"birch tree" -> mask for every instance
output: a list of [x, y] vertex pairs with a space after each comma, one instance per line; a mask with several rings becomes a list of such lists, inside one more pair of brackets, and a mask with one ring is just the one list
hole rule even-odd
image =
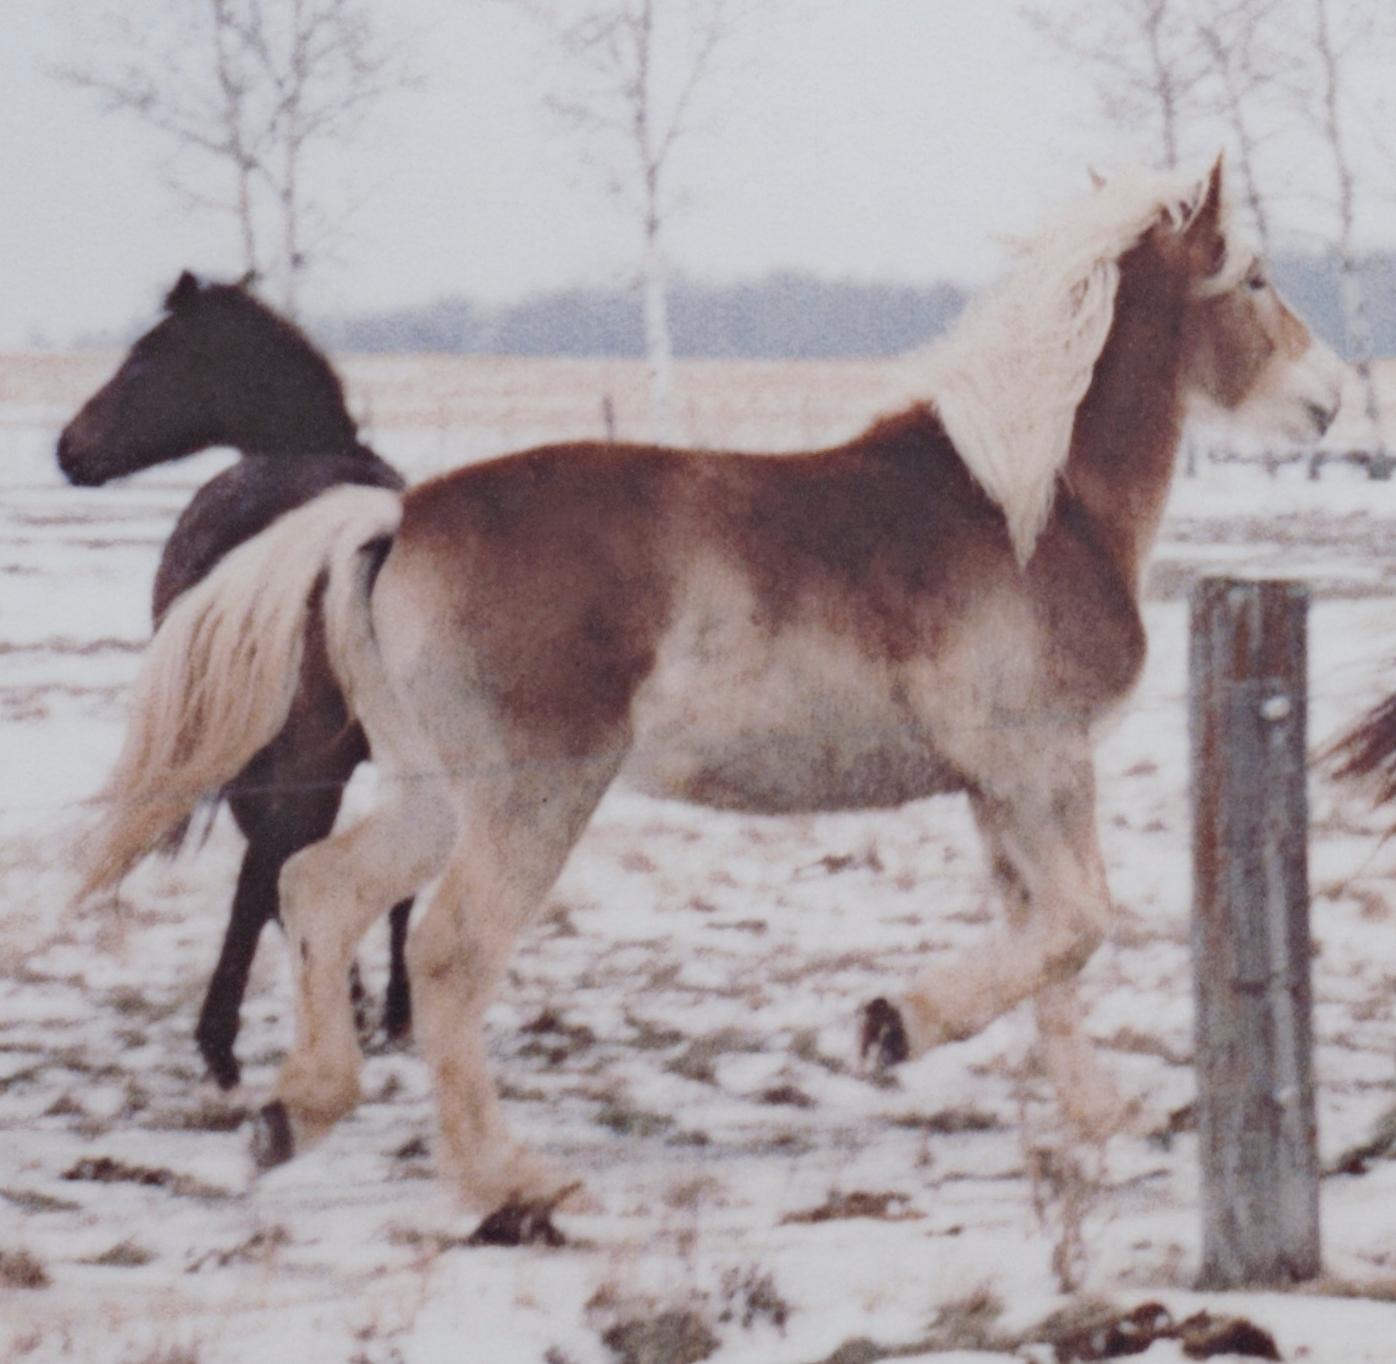
[[716, 76], [727, 62], [743, 22], [762, 6], [761, 0], [514, 0], [539, 25], [563, 61], [561, 83], [545, 102], [562, 125], [583, 143], [606, 191], [616, 199], [638, 227], [644, 342], [649, 381], [652, 434], [657, 441], [669, 439], [672, 347], [668, 310], [667, 228], [682, 202], [675, 166], [675, 152], [702, 124]]
[[1276, 116], [1282, 84], [1294, 72], [1294, 63], [1281, 38], [1286, 17], [1284, 0], [1196, 0], [1191, 14], [1207, 67], [1200, 93], [1206, 111], [1216, 116], [1229, 131], [1232, 150], [1228, 165], [1234, 181], [1240, 185], [1263, 252], [1269, 255], [1272, 243], [1271, 214], [1261, 187], [1259, 163], [1263, 147], [1275, 136], [1283, 120]]
[[1161, 167], [1174, 168], [1179, 164], [1182, 128], [1208, 70], [1206, 56], [1185, 0], [1112, 0], [1111, 4], [1085, 3], [1061, 4], [1051, 0], [1032, 0], [1019, 10], [1030, 24], [1052, 44], [1090, 72], [1106, 116], [1115, 123], [1151, 125], [1156, 136]]
[[378, 33], [369, 0], [190, 0], [186, 2], [112, 6], [103, 13], [104, 39], [89, 62], [58, 69], [57, 78], [94, 96], [104, 110], [130, 116], [160, 134], [172, 154], [163, 167], [167, 183], [186, 207], [214, 211], [234, 220], [245, 271], [271, 276], [280, 284], [283, 306], [293, 317], [298, 311], [302, 279], [316, 255], [325, 251], [344, 220], [345, 203], [323, 204], [309, 185], [309, 172], [327, 145], [352, 141], [372, 107], [390, 91], [411, 83], [401, 53]]
[[1372, 365], [1374, 347], [1355, 245], [1359, 182], [1354, 154], [1350, 87], [1355, 54], [1373, 35], [1376, 10], [1366, 2], [1335, 4], [1335, 0], [1306, 0], [1310, 13], [1313, 60], [1318, 82], [1295, 87], [1302, 107], [1307, 108], [1326, 149], [1332, 177], [1337, 230], [1333, 246], [1340, 300], [1351, 360], [1359, 378], [1366, 417], [1373, 441], [1368, 470], [1373, 478], [1389, 479], [1393, 464], [1387, 447]]

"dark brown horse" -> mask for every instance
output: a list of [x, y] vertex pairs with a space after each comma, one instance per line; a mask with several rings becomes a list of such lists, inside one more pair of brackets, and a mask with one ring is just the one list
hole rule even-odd
[[907, 360], [904, 375], [919, 400], [840, 447], [778, 458], [607, 444], [556, 445], [454, 472], [405, 493], [336, 489], [241, 547], [170, 611], [147, 656], [101, 831], [86, 850], [89, 885], [108, 883], [285, 723], [310, 621], [322, 624], [331, 665], [383, 768], [379, 806], [360, 823], [289, 860], [280, 885], [298, 986], [297, 1037], [264, 1116], [262, 1158], [284, 1158], [355, 1105], [359, 1064], [344, 971], [363, 930], [400, 896], [442, 878], [409, 944], [418, 1034], [434, 1074], [445, 1160], [471, 1203], [554, 1194], [566, 1185], [510, 1140], [487, 1068], [482, 1020], [512, 948], [610, 784], [620, 777], [655, 795], [765, 814], [890, 806], [943, 791], [968, 795], [1009, 913], [1009, 932], [968, 958], [946, 961], [863, 1011], [863, 1049], [884, 1067], [977, 1032], [1017, 1002], [1034, 999], [1046, 1064], [1068, 1115], [1092, 1129], [1117, 1120], [1120, 1106], [1079, 1036], [1074, 979], [1106, 934], [1112, 911], [1096, 834], [1093, 729], [1128, 694], [1144, 662], [1140, 576], [1162, 516], [1187, 403], [1199, 400], [1256, 429], [1303, 439], [1321, 433], [1337, 410], [1341, 366], [1288, 310], [1228, 221], [1219, 165], [1200, 185], [1141, 175], [1110, 183], [1021, 250], [1015, 271], [932, 353]]
[[[179, 596], [204, 577], [230, 550], [262, 531], [276, 518], [334, 486], [353, 484], [397, 490], [405, 486], [399, 474], [360, 442], [337, 375], [301, 332], [255, 299], [244, 286], [203, 284], [186, 271], [165, 299], [166, 317], [136, 342], [115, 376], [74, 417], [58, 439], [58, 464], [72, 483], [88, 487], [214, 446], [235, 446], [245, 457], [202, 488], [182, 514], [165, 546], [154, 585], [153, 612], [157, 626]], [[220, 1086], [233, 1087], [240, 1077], [234, 1047], [248, 975], [262, 927], [278, 913], [278, 876], [288, 856], [327, 835], [339, 808], [343, 784], [368, 753], [362, 730], [353, 722], [325, 661], [316, 626], [302, 668], [302, 685], [284, 726], [221, 791], [248, 842], [222, 947], [195, 1033], [202, 1055]], [[402, 1035], [410, 1024], [410, 1002], [402, 953], [410, 901], [393, 910], [391, 972], [383, 1025], [390, 1036]]]

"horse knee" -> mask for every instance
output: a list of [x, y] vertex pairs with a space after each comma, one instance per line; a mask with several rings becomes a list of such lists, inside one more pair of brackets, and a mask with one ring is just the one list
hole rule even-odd
[[1083, 921], [1075, 924], [1047, 955], [1044, 967], [1045, 983], [1054, 984], [1072, 980], [1081, 972], [1105, 939], [1104, 928], [1093, 922]]

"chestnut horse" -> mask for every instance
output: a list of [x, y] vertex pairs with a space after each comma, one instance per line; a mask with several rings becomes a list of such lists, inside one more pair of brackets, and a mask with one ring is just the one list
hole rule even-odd
[[259, 1157], [268, 1164], [322, 1133], [357, 1102], [359, 1065], [344, 972], [360, 934], [395, 899], [441, 877], [408, 947], [419, 1037], [434, 1075], [444, 1159], [471, 1204], [546, 1197], [568, 1186], [510, 1139], [488, 1070], [482, 1020], [512, 950], [607, 788], [619, 777], [654, 795], [761, 814], [887, 807], [940, 792], [967, 793], [1006, 904], [1011, 931], [969, 958], [945, 962], [863, 1010], [863, 1050], [884, 1067], [973, 1034], [1020, 1001], [1034, 999], [1046, 1066], [1068, 1114], [1089, 1126], [1119, 1114], [1077, 1031], [1074, 979], [1105, 936], [1112, 914], [1096, 832], [1092, 729], [1131, 690], [1145, 657], [1140, 576], [1164, 510], [1186, 406], [1197, 399], [1258, 430], [1300, 439], [1323, 432], [1337, 409], [1341, 367], [1282, 302], [1229, 221], [1219, 163], [1201, 183], [1129, 175], [1094, 193], [1021, 251], [1014, 270], [940, 345], [906, 365], [923, 399], [838, 448], [772, 457], [601, 443], [544, 447], [457, 471], [401, 494], [336, 489], [241, 547], [169, 613], [146, 658], [102, 828], [88, 850], [88, 885], [106, 884], [280, 728], [294, 696], [308, 622], [322, 623], [332, 667], [384, 770], [379, 804], [360, 824], [292, 857], [282, 875], [283, 913], [297, 971], [297, 1035], [261, 1124]]
[[[176, 598], [204, 577], [232, 549], [331, 487], [352, 483], [397, 490], [405, 484], [394, 470], [359, 441], [337, 374], [299, 330], [261, 303], [242, 285], [204, 284], [185, 271], [165, 300], [166, 317], [136, 342], [118, 371], [62, 431], [56, 451], [59, 465], [72, 484], [91, 486], [217, 445], [234, 446], [246, 457], [203, 486], [180, 517], [164, 548], [154, 585], [153, 614], [157, 627]], [[328, 835], [338, 811], [343, 785], [368, 752], [362, 731], [350, 718], [315, 633], [302, 667], [302, 689], [281, 730], [221, 790], [248, 841], [222, 946], [195, 1032], [202, 1056], [220, 1086], [231, 1089], [240, 1079], [234, 1048], [248, 976], [262, 927], [278, 914], [278, 876], [288, 856]], [[410, 1000], [403, 955], [410, 901], [393, 909], [392, 966], [383, 1024], [390, 1038], [402, 1035], [410, 1024]]]

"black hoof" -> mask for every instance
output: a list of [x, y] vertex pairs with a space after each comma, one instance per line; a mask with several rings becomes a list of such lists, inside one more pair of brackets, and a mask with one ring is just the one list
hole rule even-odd
[[577, 1186], [571, 1186], [552, 1199], [529, 1201], [511, 1200], [485, 1218], [467, 1240], [466, 1245], [513, 1247], [541, 1245], [556, 1249], [567, 1244], [566, 1236], [552, 1223], [552, 1214], [558, 1205]]
[[211, 1076], [220, 1088], [225, 1091], [235, 1088], [240, 1082], [240, 1066], [230, 1048], [220, 1049], [204, 1046], [201, 1042], [200, 1051]]
[[864, 1008], [860, 1052], [865, 1059], [871, 1051], [875, 1071], [882, 1073], [907, 1060], [910, 1051], [905, 1027], [898, 1009], [883, 997], [877, 997]]
[[276, 1100], [264, 1106], [257, 1115], [253, 1124], [252, 1153], [256, 1167], [260, 1170], [268, 1170], [289, 1161], [295, 1153], [295, 1145], [289, 1115], [283, 1102]]

